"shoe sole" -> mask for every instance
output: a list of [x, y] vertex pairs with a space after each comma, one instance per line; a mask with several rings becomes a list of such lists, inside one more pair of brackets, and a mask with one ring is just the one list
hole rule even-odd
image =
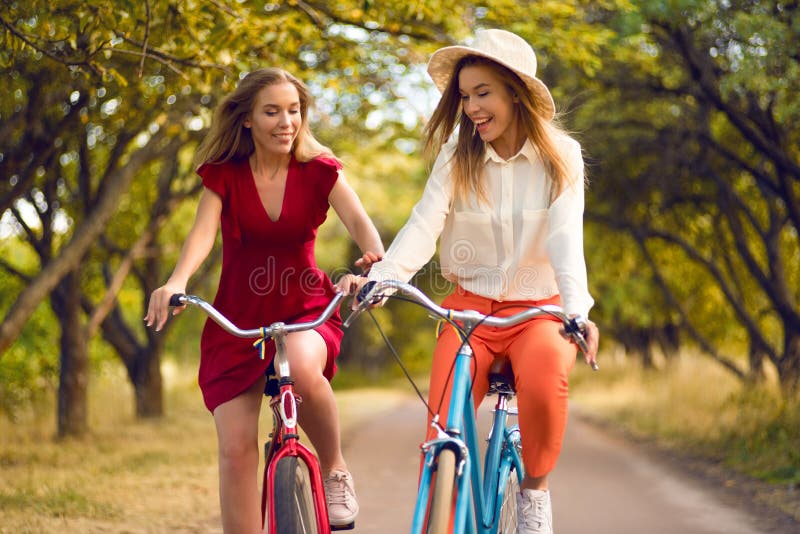
[[355, 526], [355, 522], [351, 522], [351, 523], [340, 525], [335, 525], [331, 524], [330, 527], [331, 531], [349, 530], [353, 530]]

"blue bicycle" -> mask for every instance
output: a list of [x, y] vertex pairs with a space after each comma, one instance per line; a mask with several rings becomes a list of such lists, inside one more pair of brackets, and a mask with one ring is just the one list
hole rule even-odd
[[578, 345], [581, 350], [586, 350], [585, 325], [565, 315], [560, 307], [551, 305], [534, 307], [504, 318], [485, 315], [473, 310], [454, 310], [440, 307], [414, 286], [396, 280], [365, 284], [361, 294], [359, 306], [344, 323], [347, 327], [357, 315], [386, 297], [399, 298], [421, 305], [435, 316], [452, 324], [461, 332], [463, 342], [456, 356], [451, 397], [447, 421], [442, 423], [435, 414], [431, 423], [437, 435], [421, 445], [423, 464], [411, 530], [411, 534], [441, 534], [449, 531], [452, 516], [454, 533], [489, 534], [509, 534], [517, 532], [516, 496], [525, 473], [522, 457], [519, 427], [515, 424], [509, 425], [508, 417], [517, 413], [508, 403], [515, 393], [513, 374], [508, 360], [496, 360], [490, 372], [489, 394], [498, 394], [482, 469], [480, 465], [480, 455], [477, 424], [471, 388], [472, 380], [470, 369], [472, 353], [468, 338], [477, 326], [509, 327], [541, 316], [555, 317], [563, 322], [563, 335]]

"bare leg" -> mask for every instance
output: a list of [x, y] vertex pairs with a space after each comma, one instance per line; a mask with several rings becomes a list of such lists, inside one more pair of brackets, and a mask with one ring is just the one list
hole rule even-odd
[[307, 331], [290, 334], [287, 338], [287, 349], [290, 365], [291, 373], [295, 380], [295, 390], [302, 398], [302, 403], [298, 409], [298, 421], [312, 443], [319, 458], [323, 477], [333, 470], [348, 470], [341, 451], [338, 409], [331, 385], [323, 374], [327, 358], [327, 348], [323, 339], [317, 332]]
[[540, 477], [531, 477], [526, 473], [521, 485], [521, 489], [525, 489], [548, 490], [548, 483], [547, 476], [549, 475], [544, 475]]
[[258, 493], [258, 465], [259, 459], [258, 436], [258, 420], [263, 395], [264, 379], [262, 378], [240, 395], [216, 408], [213, 413], [218, 435], [219, 463], [219, 489], [223, 528], [225, 533], [257, 533], [261, 531], [260, 497]]

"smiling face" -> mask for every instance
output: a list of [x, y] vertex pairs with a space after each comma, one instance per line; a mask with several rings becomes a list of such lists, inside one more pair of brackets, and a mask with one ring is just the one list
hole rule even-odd
[[252, 111], [244, 122], [244, 126], [251, 129], [252, 137], [257, 150], [280, 155], [291, 153], [293, 145], [302, 124], [302, 114], [299, 94], [296, 87], [291, 82], [284, 82], [276, 84], [268, 85], [260, 90], [255, 99]]
[[458, 73], [458, 83], [463, 112], [473, 123], [482, 140], [491, 144], [495, 151], [503, 158], [509, 158], [518, 152], [524, 142], [524, 135], [520, 128], [515, 110], [515, 104], [518, 100], [510, 91], [500, 74], [494, 69], [486, 65], [478, 64], [464, 66]]

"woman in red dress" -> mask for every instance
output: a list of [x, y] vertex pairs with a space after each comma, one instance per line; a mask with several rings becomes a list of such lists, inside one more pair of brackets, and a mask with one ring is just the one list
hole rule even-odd
[[[289, 323], [316, 318], [336, 292], [330, 280], [315, 264], [314, 245], [317, 231], [331, 205], [363, 253], [356, 265], [366, 268], [384, 254], [380, 237], [352, 188], [345, 182], [339, 161], [313, 137], [308, 125], [309, 91], [304, 84], [282, 69], [270, 68], [250, 72], [216, 109], [211, 127], [195, 158], [204, 185], [195, 219], [176, 266], [166, 284], [152, 292], [145, 321], [159, 331], [169, 316], [168, 300], [172, 294], [185, 293], [187, 281], [209, 254], [221, 226], [223, 255], [219, 287], [213, 304], [241, 328], [257, 328], [280, 320]], [[268, 345], [273, 353], [261, 361], [250, 340], [233, 337], [209, 319], [202, 333], [199, 382], [207, 408], [213, 413], [219, 441], [220, 493], [223, 527], [226, 532], [259, 532], [261, 522], [256, 473], [259, 459], [257, 429], [266, 371], [274, 353], [274, 344]], [[341, 452], [337, 406], [330, 384], [342, 335], [339, 313], [316, 330], [290, 334], [287, 338], [288, 355], [298, 394], [304, 399], [297, 416], [320, 458], [332, 526], [352, 523], [358, 512], [353, 483]]]

